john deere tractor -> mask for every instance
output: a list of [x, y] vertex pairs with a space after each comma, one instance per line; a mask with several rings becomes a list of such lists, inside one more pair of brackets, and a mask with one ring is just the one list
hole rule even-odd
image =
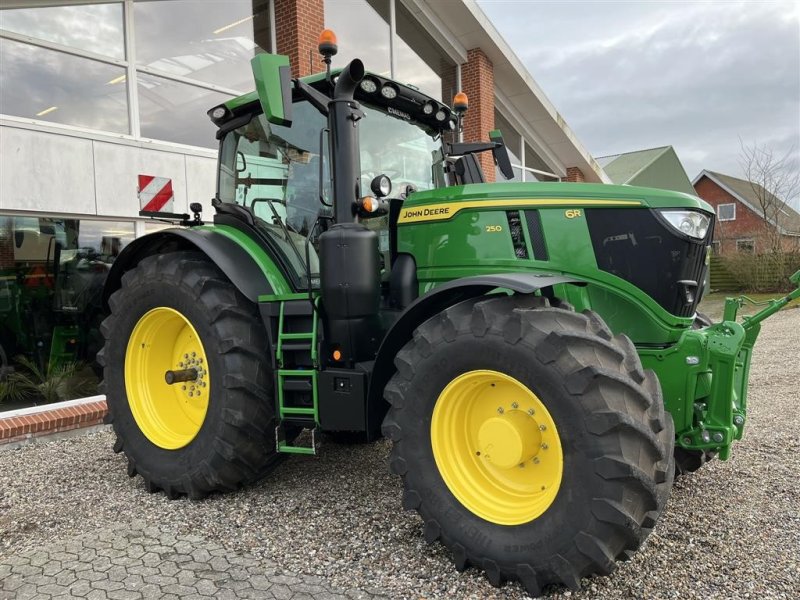
[[360, 59], [331, 72], [334, 38], [326, 31], [319, 44], [327, 72], [292, 80], [288, 57], [260, 53], [252, 61], [256, 91], [210, 109], [220, 145], [215, 215], [207, 223], [193, 203], [194, 217], [175, 215], [184, 225], [138, 238], [114, 262], [104, 291], [110, 314], [103, 324], [105, 379], [110, 417], [131, 476], [141, 475], [148, 490], [195, 499], [241, 487], [264, 476], [285, 454], [317, 454], [321, 438], [391, 439], [390, 471], [403, 478], [403, 507], [420, 512], [427, 541], [440, 540], [450, 551], [457, 569], [482, 568], [492, 585], [518, 579], [532, 595], [551, 583], [577, 588], [582, 576], [610, 572], [641, 545], [666, 506], [675, 471], [693, 470], [711, 455], [726, 459], [746, 424], [748, 367], [761, 320], [800, 293], [799, 289], [742, 324], [736, 322], [738, 301], [729, 301], [724, 320], [712, 326], [698, 319], [696, 309], [704, 288], [714, 214], [708, 203], [687, 194], [636, 187], [562, 183], [485, 183], [477, 154], [488, 151], [504, 176], [514, 175], [499, 131], [485, 143], [460, 143], [456, 134], [468, 99], [459, 93], [453, 109], [411, 87], [366, 71]]

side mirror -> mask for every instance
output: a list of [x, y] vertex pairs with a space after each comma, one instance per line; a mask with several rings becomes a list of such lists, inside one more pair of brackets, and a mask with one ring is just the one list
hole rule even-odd
[[514, 178], [514, 173], [506, 147], [500, 130], [494, 130], [489, 133], [490, 140], [496, 145], [492, 149], [493, 157], [496, 164], [505, 178], [508, 180]]
[[256, 85], [256, 89], [264, 114], [269, 122], [276, 125], [291, 126], [292, 122], [292, 93], [293, 85], [291, 75], [291, 69], [288, 56], [262, 53], [253, 57], [251, 64]]

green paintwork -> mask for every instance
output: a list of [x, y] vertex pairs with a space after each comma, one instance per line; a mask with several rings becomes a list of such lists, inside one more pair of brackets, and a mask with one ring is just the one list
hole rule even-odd
[[[522, 272], [564, 274], [587, 283], [582, 286], [563, 284], [554, 286], [554, 294], [572, 304], [579, 311], [592, 309], [600, 314], [615, 334], [627, 334], [636, 344], [644, 367], [655, 371], [661, 384], [665, 405], [675, 421], [678, 445], [688, 449], [715, 449], [723, 460], [729, 456], [732, 442], [741, 438], [746, 417], [747, 382], [751, 355], [761, 321], [800, 294], [799, 289], [740, 324], [735, 322], [736, 311], [742, 300], [732, 301], [724, 322], [702, 330], [692, 329], [693, 319], [673, 316], [642, 291], [626, 281], [598, 269], [584, 215], [568, 217], [566, 212], [588, 206], [590, 200], [637, 201], [641, 204], [624, 206], [629, 210], [647, 210], [651, 208], [692, 208], [714, 213], [710, 206], [699, 198], [678, 192], [627, 186], [557, 183], [500, 183], [445, 188], [412, 194], [402, 208], [414, 213], [428, 206], [449, 206], [446, 218], [404, 222], [398, 224], [398, 250], [416, 257], [421, 295], [452, 279], [483, 274]], [[534, 260], [530, 237], [526, 235], [529, 259], [516, 258], [508, 230], [506, 211], [518, 208], [526, 232], [524, 209], [537, 208], [548, 253], [547, 261]], [[469, 208], [457, 210], [459, 203], [471, 203]], [[483, 207], [476, 199], [486, 199]]]
[[[598, 268], [583, 209], [623, 208], [627, 210], [694, 209], [714, 215], [713, 207], [693, 194], [690, 187], [678, 185], [679, 191], [625, 185], [505, 182], [446, 187], [413, 193], [404, 202], [398, 223], [398, 251], [415, 257], [421, 296], [446, 281], [483, 274], [522, 273], [562, 274], [583, 283], [554, 285], [554, 294], [572, 304], [577, 311], [594, 310], [600, 314], [614, 334], [625, 334], [634, 341], [644, 366], [656, 372], [662, 388], [665, 405], [675, 421], [678, 445], [687, 448], [716, 450], [723, 459], [729, 456], [731, 443], [742, 436], [747, 410], [747, 381], [752, 350], [762, 322], [789, 300], [775, 301], [757, 315], [737, 324], [736, 313], [743, 299], [728, 301], [723, 322], [703, 329], [693, 329], [694, 318], [675, 317], [633, 284]], [[307, 294], [295, 293], [262, 250], [240, 233], [232, 229], [225, 234], [235, 238], [258, 261], [275, 292], [258, 298], [260, 302], [280, 302], [277, 350], [278, 408], [281, 419], [304, 415], [318, 420], [317, 401], [316, 310], [312, 333], [283, 333], [283, 301], [307, 298]], [[225, 104], [232, 112], [260, 103], [267, 116], [282, 99], [276, 77], [278, 59], [257, 58], [253, 60], [258, 91], [229, 100]], [[529, 258], [517, 258], [509, 233], [506, 210], [519, 210], [523, 231], [527, 231], [525, 209], [537, 209], [548, 254], [547, 260], [535, 260], [529, 234], [525, 236]], [[312, 377], [314, 398], [313, 408], [284, 407], [283, 392], [285, 378]], [[283, 343], [292, 340], [310, 340], [315, 347], [311, 365], [300, 369], [283, 369]], [[631, 173], [650, 185], [664, 185], [662, 174], [672, 181], [679, 175], [670, 161], [660, 161], [649, 180], [640, 168]], [[279, 443], [279, 451], [312, 454], [316, 450]], [[320, 73], [302, 79], [311, 85], [322, 80], [326, 74]], [[649, 158], [654, 164], [667, 154], [660, 149]], [[800, 288], [786, 298], [800, 296]], [[794, 283], [800, 285], [799, 272]]]
[[[291, 119], [287, 114], [290, 107], [284, 106], [284, 92], [283, 85], [288, 84], [288, 81], [284, 82], [281, 77], [281, 68], [290, 69], [289, 56], [265, 53], [255, 54], [251, 61], [251, 65], [255, 81], [257, 94], [264, 114], [270, 123], [281, 125], [290, 125]], [[291, 99], [291, 94], [287, 90], [287, 97]]]
[[695, 208], [714, 214], [714, 209], [707, 202], [695, 196], [678, 192], [643, 187], [585, 183], [553, 182], [532, 182], [526, 183], [504, 182], [463, 185], [418, 192], [409, 197], [403, 207], [422, 206], [433, 203], [485, 199], [556, 198], [575, 199], [578, 206], [581, 199], [613, 199], [642, 201], [644, 206], [654, 208]]
[[204, 229], [210, 229], [232, 240], [241, 246], [256, 263], [264, 275], [274, 293], [280, 295], [292, 293], [293, 291], [291, 287], [273, 260], [256, 241], [240, 231], [232, 227], [225, 225], [203, 226]]

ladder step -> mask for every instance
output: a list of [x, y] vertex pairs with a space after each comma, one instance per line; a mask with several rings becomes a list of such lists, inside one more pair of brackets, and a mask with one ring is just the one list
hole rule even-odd
[[311, 351], [311, 343], [285, 343], [281, 345], [282, 351]]
[[278, 425], [275, 430], [276, 442], [276, 449], [278, 453], [316, 455], [320, 445], [316, 438], [317, 428], [313, 427], [310, 431], [311, 439], [311, 446], [298, 446], [290, 445], [285, 439], [285, 434], [282, 425]]
[[312, 369], [279, 369], [277, 374], [281, 377], [304, 377], [313, 376], [318, 372]]
[[314, 336], [312, 333], [281, 333], [279, 337], [282, 340], [312, 340]]
[[281, 407], [281, 413], [287, 415], [314, 415], [316, 411], [312, 408], [288, 407]]
[[284, 391], [301, 392], [309, 392], [313, 391], [313, 384], [310, 380], [290, 378], [284, 382], [283, 387]]

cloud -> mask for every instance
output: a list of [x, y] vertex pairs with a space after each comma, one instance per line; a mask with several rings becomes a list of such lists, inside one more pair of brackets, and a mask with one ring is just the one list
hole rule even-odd
[[800, 7], [790, 2], [739, 3], [725, 2], [687, 3], [561, 2], [557, 3], [483, 0], [479, 3], [592, 154], [598, 156], [670, 144], [675, 147], [691, 179], [704, 167], [739, 176], [740, 142], [770, 144], [779, 155], [792, 150], [800, 158]]

